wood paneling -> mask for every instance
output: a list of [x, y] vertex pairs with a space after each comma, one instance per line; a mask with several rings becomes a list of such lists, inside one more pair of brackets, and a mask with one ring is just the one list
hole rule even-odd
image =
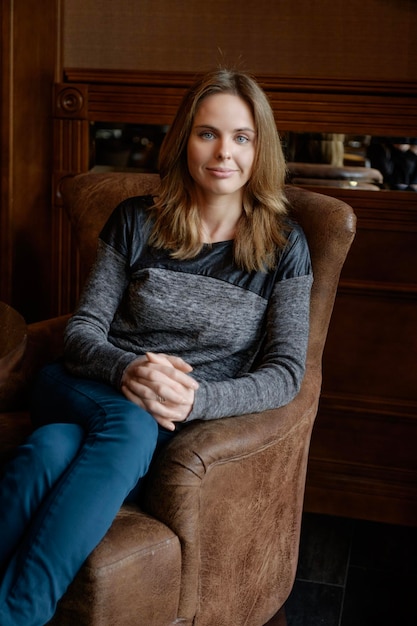
[[[417, 201], [413, 194], [398, 192], [347, 192], [338, 189], [337, 195], [352, 205], [358, 218], [356, 237], [343, 269], [323, 360], [323, 388], [319, 411], [312, 437], [306, 493], [306, 508], [311, 511], [371, 519], [393, 523], [417, 525], [417, 371], [414, 364], [417, 352]], [[330, 193], [322, 187], [319, 192]]]
[[7, 302], [11, 302], [12, 279], [12, 218], [11, 214], [12, 208], [10, 199], [12, 186], [11, 177], [12, 173], [10, 165], [12, 143], [10, 132], [10, 123], [12, 107], [11, 86], [12, 80], [11, 76], [12, 72], [11, 63], [12, 48], [11, 17], [10, 0], [6, 0], [0, 4], [1, 47], [0, 64], [1, 62], [0, 84], [0, 165], [1, 180], [0, 213], [0, 298]]
[[[390, 135], [415, 135], [417, 127], [417, 81], [384, 81], [338, 80], [282, 77], [262, 74], [257, 77], [270, 99], [279, 130], [338, 132]], [[67, 68], [64, 73], [65, 82], [80, 90], [88, 84], [88, 119], [95, 121], [121, 121], [121, 110], [124, 122], [158, 123], [169, 124], [175, 113], [185, 88], [194, 81], [196, 74], [188, 72], [148, 72], [99, 70]]]
[[322, 0], [315, 2], [308, 0], [240, 0], [239, 5], [233, 0], [213, 0], [209, 3], [202, 3], [198, 0], [117, 0], [64, 0], [64, 66], [101, 69], [168, 71], [203, 71], [223, 62], [237, 65], [254, 73], [293, 77], [316, 76], [320, 78], [344, 78], [417, 80], [417, 50], [415, 44], [415, 25], [417, 21], [417, 3], [413, 0]]
[[59, 41], [58, 26], [59, 0], [44, 0], [41, 11], [36, 1], [16, 2], [5, 0], [0, 9], [2, 34], [1, 45], [1, 167], [0, 298], [14, 306], [29, 322], [47, 316], [50, 311], [51, 263], [50, 251], [51, 233], [51, 177], [52, 115], [51, 88], [56, 76]]

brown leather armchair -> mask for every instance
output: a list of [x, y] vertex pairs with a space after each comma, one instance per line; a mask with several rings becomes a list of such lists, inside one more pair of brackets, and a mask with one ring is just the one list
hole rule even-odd
[[[296, 570], [302, 509], [310, 436], [316, 414], [321, 384], [321, 359], [341, 269], [354, 236], [356, 218], [351, 208], [340, 200], [289, 186], [288, 193], [294, 218], [302, 224], [309, 242], [315, 278], [311, 304], [311, 329], [305, 378], [299, 395], [286, 407], [262, 413], [191, 424], [177, 435], [154, 462], [148, 477], [141, 508], [124, 505], [104, 539], [90, 556], [60, 603], [52, 624], [62, 626], [171, 626], [175, 624], [202, 626], [260, 626], [266, 624], [283, 606], [292, 588]], [[157, 175], [117, 173], [88, 173], [67, 180], [63, 187], [63, 200], [79, 244], [82, 265], [88, 267], [94, 256], [97, 236], [110, 211], [125, 197], [153, 192], [158, 182]], [[30, 429], [26, 405], [27, 392], [35, 370], [62, 351], [62, 333], [67, 317], [29, 325], [26, 353], [0, 394], [1, 457], [6, 458]]]

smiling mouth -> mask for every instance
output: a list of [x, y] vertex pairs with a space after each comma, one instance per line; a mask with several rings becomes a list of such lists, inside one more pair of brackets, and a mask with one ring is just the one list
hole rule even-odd
[[227, 177], [233, 174], [236, 170], [231, 169], [219, 168], [207, 168], [207, 170], [211, 173], [216, 176], [223, 177]]

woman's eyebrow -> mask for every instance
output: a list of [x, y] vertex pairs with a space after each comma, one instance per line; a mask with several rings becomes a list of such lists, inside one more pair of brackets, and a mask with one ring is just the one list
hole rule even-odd
[[[209, 124], [200, 124], [195, 126], [196, 129], [207, 129], [215, 131], [219, 131], [219, 129]], [[257, 134], [255, 130], [249, 127], [241, 127], [243, 128], [239, 128], [233, 129], [233, 132], [251, 132], [255, 134]]]

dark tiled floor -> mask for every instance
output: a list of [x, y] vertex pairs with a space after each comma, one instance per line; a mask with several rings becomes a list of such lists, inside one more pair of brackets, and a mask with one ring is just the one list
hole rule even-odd
[[417, 626], [417, 529], [357, 520], [311, 514], [304, 514], [302, 527], [299, 563], [295, 585], [286, 605], [286, 611], [288, 626]]

